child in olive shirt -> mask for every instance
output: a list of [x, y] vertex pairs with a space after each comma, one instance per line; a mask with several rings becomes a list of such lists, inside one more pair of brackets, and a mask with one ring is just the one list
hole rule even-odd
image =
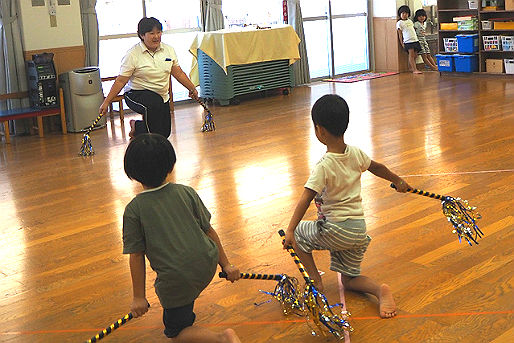
[[149, 311], [145, 293], [145, 256], [147, 257], [153, 270], [156, 271], [155, 290], [163, 308], [164, 334], [170, 338], [176, 337], [179, 342], [227, 342], [236, 343], [241, 341], [232, 329], [217, 333], [205, 328], [193, 325], [196, 316], [193, 311], [194, 301], [213, 279], [218, 263], [232, 282], [239, 279], [239, 270], [229, 262], [218, 236], [209, 223], [211, 216], [198, 195], [191, 187], [166, 182], [166, 177], [172, 171], [176, 161], [175, 152], [170, 142], [164, 137], [158, 134], [141, 134], [134, 138], [127, 148], [124, 159], [124, 168], [128, 177], [141, 183], [144, 189], [126, 206], [123, 218], [123, 253], [131, 255], [129, 259], [133, 288], [133, 299], [130, 310], [136, 318]]

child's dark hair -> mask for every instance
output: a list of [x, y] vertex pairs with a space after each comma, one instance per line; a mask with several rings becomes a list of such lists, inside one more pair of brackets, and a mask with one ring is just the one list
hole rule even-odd
[[418, 17], [424, 16], [427, 17], [427, 14], [425, 10], [423, 9], [418, 9], [415, 13], [414, 18], [414, 22], [418, 21]]
[[410, 9], [407, 5], [403, 5], [399, 7], [398, 12], [398, 18], [401, 18], [401, 13], [406, 12], [410, 17], [411, 13]]
[[125, 153], [124, 160], [124, 169], [127, 176], [131, 179], [135, 180], [148, 187], [153, 188], [157, 187], [163, 184], [168, 174], [172, 171], [176, 161], [176, 155], [172, 145], [165, 137], [158, 134], [146, 133], [148, 134], [140, 134], [130, 141]]
[[142, 36], [143, 37], [145, 33], [150, 32], [155, 28], [156, 28], [160, 31], [162, 31], [162, 25], [159, 20], [154, 17], [144, 17], [139, 21], [138, 26], [137, 33], [140, 39], [143, 40]]
[[345, 132], [348, 126], [349, 120], [349, 109], [348, 105], [344, 99], [338, 95], [332, 94], [327, 94], [318, 99], [313, 106], [311, 112], [313, 123], [324, 128], [331, 134], [338, 137], [342, 136]]

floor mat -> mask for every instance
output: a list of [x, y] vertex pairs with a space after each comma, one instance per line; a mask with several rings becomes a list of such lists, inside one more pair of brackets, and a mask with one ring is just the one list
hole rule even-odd
[[399, 74], [396, 72], [370, 72], [368, 73], [351, 75], [333, 79], [324, 79], [323, 81], [329, 82], [333, 82], [350, 83], [364, 80], [368, 80], [387, 76]]

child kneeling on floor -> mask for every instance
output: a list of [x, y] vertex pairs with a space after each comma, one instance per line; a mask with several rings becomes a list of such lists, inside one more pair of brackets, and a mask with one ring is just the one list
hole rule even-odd
[[[337, 95], [325, 95], [316, 101], [311, 112], [316, 138], [327, 147], [327, 151], [314, 168], [304, 187], [303, 193], [296, 207], [287, 229], [283, 247], [292, 245], [318, 290], [323, 291], [323, 284], [312, 255], [312, 250], [329, 250], [331, 258], [330, 269], [341, 274], [341, 280], [345, 289], [372, 294], [378, 298], [380, 317], [389, 318], [396, 316], [396, 307], [392, 292], [387, 284], [379, 284], [370, 278], [362, 275], [360, 266], [365, 252], [371, 239], [367, 234], [361, 198], [361, 174], [367, 170], [377, 176], [393, 183], [399, 192], [406, 192], [410, 187], [405, 181], [382, 164], [371, 160], [361, 149], [346, 144], [344, 138], [349, 120], [349, 109], [345, 100]], [[318, 209], [318, 221], [301, 221], [313, 199]]]
[[133, 298], [130, 310], [136, 318], [148, 312], [148, 304], [145, 292], [145, 255], [152, 268], [157, 274], [154, 287], [163, 309], [164, 334], [175, 342], [224, 342], [236, 343], [241, 342], [232, 328], [218, 333], [205, 328], [193, 325], [196, 316], [193, 311], [194, 301], [213, 279], [218, 263], [227, 275], [227, 279], [233, 282], [241, 277], [239, 270], [229, 262], [217, 234], [210, 225], [211, 215], [194, 189], [188, 186], [166, 182], [167, 175], [172, 172], [176, 161], [176, 156], [172, 145], [165, 137], [158, 134], [141, 134], [132, 139], [126, 150], [124, 160], [124, 169], [128, 177], [141, 183], [144, 190], [135, 196], [125, 209], [123, 217], [123, 253], [130, 254], [129, 260], [133, 289]]

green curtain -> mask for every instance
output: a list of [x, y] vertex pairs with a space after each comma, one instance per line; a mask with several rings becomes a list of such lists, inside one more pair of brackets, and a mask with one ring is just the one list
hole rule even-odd
[[[16, 0], [0, 0], [0, 44], [0, 93], [13, 93], [27, 91], [28, 87], [20, 26], [19, 13]], [[20, 134], [27, 133], [31, 130], [29, 120], [15, 120], [13, 133]], [[29, 107], [29, 99], [17, 100], [19, 99], [8, 100], [6, 103], [0, 105], [8, 108]]]
[[303, 20], [301, 11], [300, 0], [287, 0], [288, 14], [288, 24], [292, 25], [301, 41], [299, 44], [299, 50], [300, 60], [299, 60], [293, 64], [293, 69], [295, 80], [295, 85], [299, 85], [306, 84], [310, 83], [310, 76], [308, 60], [303, 25]]
[[80, 8], [83, 37], [83, 41], [85, 48], [85, 66], [98, 66], [99, 62], [99, 36], [97, 15], [95, 9], [97, 0], [80, 0]]
[[204, 32], [210, 31], [214, 31], [219, 30], [224, 28], [224, 20], [222, 12], [222, 0], [201, 0], [201, 4], [202, 28]]

